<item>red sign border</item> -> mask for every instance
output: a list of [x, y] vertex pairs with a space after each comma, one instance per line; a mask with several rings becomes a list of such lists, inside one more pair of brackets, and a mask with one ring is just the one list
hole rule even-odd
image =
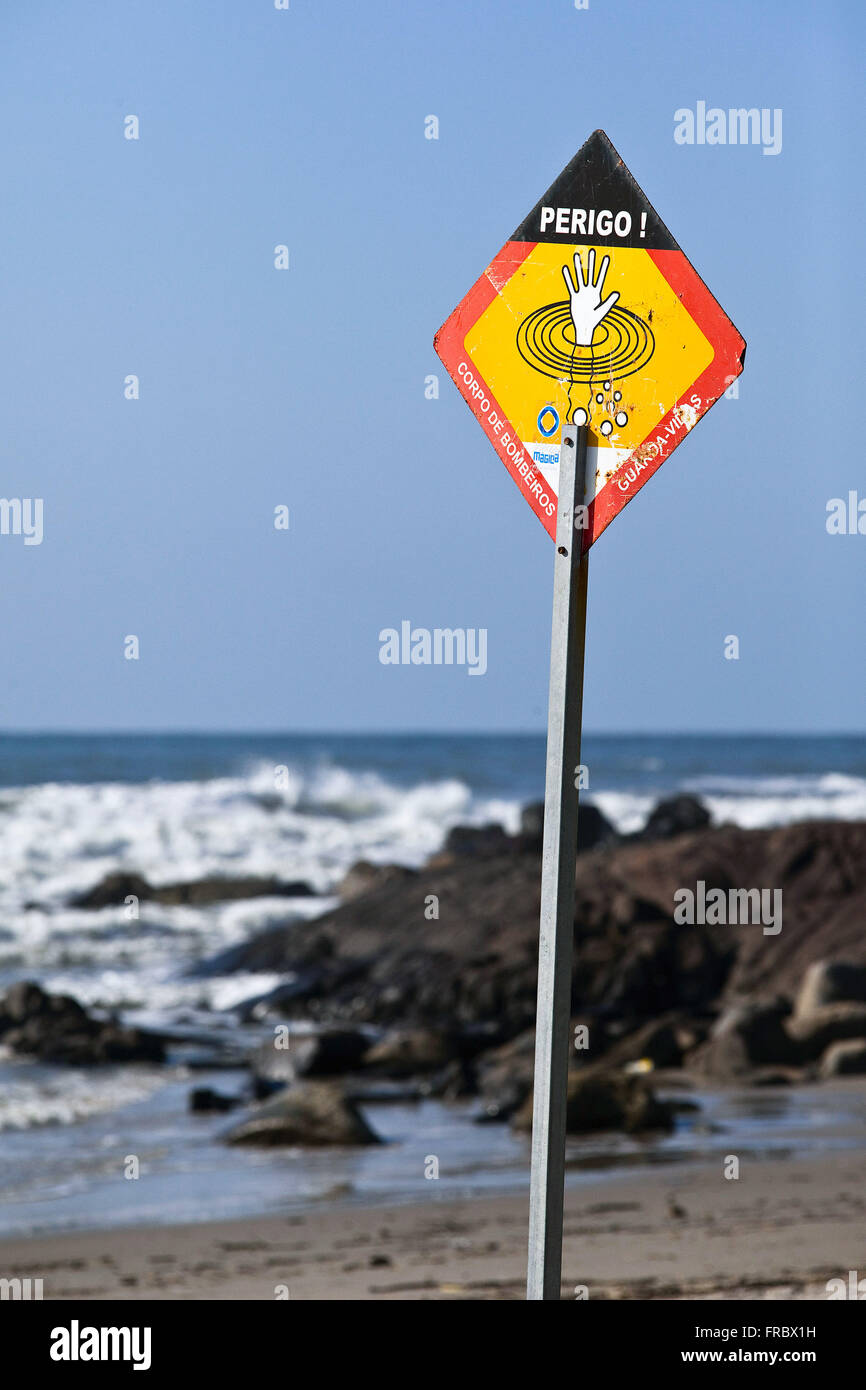
[[[701, 397], [701, 406], [695, 407], [697, 423], [742, 371], [746, 343], [681, 250], [650, 250], [645, 250], [714, 350], [712, 361], [598, 492], [588, 509], [588, 524], [583, 533], [583, 550], [587, 550], [670, 455], [687, 433], [678, 412], [694, 393]], [[556, 535], [556, 508], [546, 515], [541, 499], [521, 472], [521, 464], [528, 465], [529, 477], [544, 481], [522, 446], [512, 458], [502, 440], [503, 432], [511, 439], [517, 437], [490, 389], [465, 351], [465, 338], [496, 297], [539, 243], [508, 241], [464, 297], [434, 337], [434, 347], [452, 379], [529, 504], [552, 538]], [[471, 362], [473, 378], [483, 387], [490, 406], [485, 414], [480, 413], [469, 386], [457, 373], [463, 360]], [[497, 432], [489, 417], [492, 411], [507, 429]], [[640, 470], [632, 481], [627, 474], [639, 466]]]

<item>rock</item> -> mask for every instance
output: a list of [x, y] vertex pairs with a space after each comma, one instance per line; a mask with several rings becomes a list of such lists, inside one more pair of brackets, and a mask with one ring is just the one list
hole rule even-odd
[[772, 1087], [787, 1086], [801, 1079], [801, 1072], [794, 1068], [759, 1068], [749, 1077], [749, 1084], [758, 1087]]
[[264, 1020], [270, 1018], [284, 1019], [299, 1015], [309, 1018], [320, 1018], [327, 1022], [330, 1018], [327, 1001], [339, 988], [363, 975], [365, 969], [361, 963], [343, 960], [327, 962], [291, 972], [292, 978], [263, 995], [258, 995], [232, 1006], [231, 1012], [235, 1014], [244, 1022]]
[[11, 1024], [21, 1024], [38, 1017], [63, 1014], [69, 1019], [73, 1018], [77, 1021], [86, 1020], [86, 1012], [80, 1004], [69, 996], [50, 996], [36, 982], [22, 981], [11, 986], [0, 1004], [0, 1012]]
[[445, 855], [476, 858], [493, 856], [507, 852], [510, 846], [510, 840], [501, 824], [491, 823], [481, 826], [458, 825], [453, 827], [447, 835], [443, 849]]
[[93, 1050], [92, 1061], [96, 1063], [116, 1063], [139, 1062], [160, 1063], [165, 1060], [165, 1051], [162, 1039], [146, 1031], [132, 1027], [123, 1027], [113, 1021], [101, 1025]]
[[82, 1065], [131, 1062], [161, 1062], [165, 1060], [164, 1042], [158, 1035], [146, 1031], [120, 1025], [115, 1019], [102, 1020], [91, 1017], [77, 1001], [68, 996], [50, 995], [34, 983], [22, 982], [11, 987], [0, 1003], [0, 1040], [11, 1050], [57, 1064]]
[[858, 965], [847, 962], [821, 960], [811, 965], [806, 972], [796, 999], [795, 1011], [796, 1015], [810, 1015], [823, 1006], [841, 1002], [851, 1002], [866, 1003], [866, 965]]
[[[608, 1071], [599, 1066], [569, 1072], [566, 1117], [567, 1133], [582, 1134], [605, 1130], [621, 1130], [634, 1133], [657, 1129], [670, 1131], [674, 1126], [674, 1108], [658, 1099], [645, 1077]], [[527, 1131], [532, 1129], [533, 1097], [529, 1096], [513, 1119], [514, 1128]]]
[[611, 920], [616, 904], [608, 904], [603, 943], [594, 943], [596, 950], [602, 949], [606, 958], [605, 968], [596, 975], [595, 991], [589, 996], [589, 1003], [602, 1005], [633, 1029], [644, 1022], [677, 1009], [705, 1011], [724, 988], [736, 956], [736, 944], [720, 932], [679, 927], [669, 921], [641, 921], [652, 912], [652, 904], [633, 900], [634, 918], [626, 929], [613, 927]]
[[300, 880], [284, 881], [271, 877], [250, 877], [230, 878], [215, 876], [200, 880], [166, 885], [152, 889], [151, 898], [162, 905], [187, 905], [204, 906], [219, 902], [242, 900], [263, 897], [309, 898], [316, 895], [308, 883]]
[[532, 1090], [535, 1046], [535, 1029], [526, 1030], [505, 1044], [484, 1054], [476, 1064], [478, 1086], [484, 1107], [475, 1120], [482, 1123], [508, 1120], [523, 1104]]
[[241, 1098], [227, 1095], [216, 1091], [208, 1087], [201, 1087], [192, 1089], [189, 1095], [189, 1110], [193, 1113], [223, 1113], [231, 1110], [241, 1104]]
[[[618, 839], [617, 832], [598, 807], [591, 801], [581, 799], [578, 818], [577, 850], [581, 853]], [[521, 812], [519, 846], [525, 852], [541, 852], [543, 842], [544, 802], [536, 802], [526, 805]]]
[[331, 1077], [358, 1070], [375, 1038], [370, 1031], [348, 1028], [324, 1028], [314, 1031], [296, 1032], [289, 1028], [288, 1047], [276, 1046], [277, 1038], [262, 1043], [251, 1056], [251, 1067], [254, 1078], [269, 1083], [288, 1084], [301, 1076], [310, 1078]]
[[164, 905], [185, 905], [204, 906], [219, 902], [241, 900], [259, 897], [314, 897], [314, 890], [304, 881], [285, 882], [274, 878], [252, 876], [231, 878], [217, 876], [154, 887], [138, 874], [127, 872], [117, 872], [108, 875], [92, 888], [70, 900], [70, 906], [91, 909], [123, 904], [127, 896], [133, 895], [141, 901], [151, 901]]
[[537, 847], [540, 852], [543, 837], [544, 815], [544, 801], [536, 801], [523, 807], [520, 814], [520, 823], [519, 834], [528, 842], [537, 842]]
[[581, 800], [578, 813], [577, 852], [582, 853], [600, 846], [617, 840], [618, 836], [614, 827], [607, 819], [597, 805], [586, 800]]
[[270, 1099], [250, 1109], [247, 1115], [224, 1136], [227, 1142], [233, 1144], [270, 1146], [292, 1145], [317, 1147], [335, 1145], [367, 1145], [381, 1142], [353, 1102], [348, 1100], [339, 1084], [321, 1081], [304, 1081], [285, 1088]]
[[720, 1080], [730, 1080], [748, 1075], [754, 1067], [770, 1065], [794, 1065], [801, 1060], [802, 1049], [786, 1030], [785, 1021], [790, 1013], [790, 1006], [783, 998], [767, 1002], [739, 1002], [726, 1009], [713, 1028], [708, 1041], [690, 1057], [690, 1064], [705, 1075]]
[[[663, 840], [614, 841], [593, 855], [592, 872], [577, 874], [571, 1016], [603, 1019], [609, 1036], [632, 1031], [676, 1011], [701, 1022], [742, 998], [762, 1000], [778, 992], [794, 998], [809, 965], [820, 958], [866, 964], [866, 885], [856, 867], [866, 860], [866, 823], [831, 821], [751, 831], [734, 826], [713, 827]], [[231, 957], [232, 970], [271, 970], [285, 977], [287, 989], [264, 1008], [340, 1026], [423, 1027], [446, 1033], [473, 1024], [494, 1024], [505, 1041], [534, 1026], [536, 1000], [540, 874], [537, 854], [521, 853], [513, 846], [497, 857], [451, 857], [450, 863], [425, 865], [416, 879], [384, 881], [312, 921], [292, 921], [243, 943]], [[760, 925], [679, 925], [673, 921], [674, 893], [700, 880], [713, 887], [776, 887], [785, 893], [782, 937], [763, 934]], [[436, 895], [440, 914], [434, 923], [424, 917], [424, 899]]]
[[263, 1041], [250, 1057], [250, 1066], [254, 1084], [254, 1093], [260, 1098], [283, 1086], [293, 1083], [298, 1078], [290, 1036], [288, 1048], [276, 1047], [273, 1041]]
[[359, 860], [351, 866], [341, 881], [337, 890], [341, 899], [347, 901], [356, 898], [385, 883], [396, 881], [407, 882], [418, 878], [417, 871], [407, 867], [391, 864], [373, 864], [365, 860]]
[[710, 813], [698, 798], [688, 794], [679, 794], [669, 798], [661, 799], [653, 809], [639, 837], [643, 840], [667, 839], [680, 834], [706, 829], [710, 825], [711, 819]]
[[831, 1045], [823, 1055], [820, 1065], [820, 1075], [825, 1078], [842, 1075], [866, 1073], [866, 1040], [836, 1042]]
[[272, 970], [289, 968], [296, 973], [312, 966], [322, 966], [334, 957], [334, 943], [331, 938], [314, 930], [300, 935], [294, 945], [291, 967], [285, 965], [287, 935], [297, 923], [271, 926], [249, 939], [195, 964], [188, 973], [192, 978], [208, 978], [240, 972], [268, 972]]
[[805, 1015], [799, 1014], [789, 1020], [788, 1029], [791, 1036], [799, 1043], [804, 1061], [816, 1061], [826, 1049], [835, 1043], [856, 1039], [866, 1039], [866, 1005], [854, 1003], [836, 1003], [822, 1006]]
[[129, 895], [144, 901], [152, 896], [153, 890], [148, 882], [138, 873], [121, 871], [109, 874], [89, 890], [72, 898], [69, 904], [74, 907], [89, 909], [97, 909], [111, 905], [121, 905]]
[[621, 1066], [644, 1059], [650, 1061], [654, 1068], [676, 1068], [681, 1066], [686, 1047], [696, 1043], [694, 1031], [682, 1014], [672, 1013], [662, 1018], [651, 1021], [612, 1044], [603, 1054], [606, 1067]]
[[249, 1047], [239, 1040], [236, 1034], [224, 1028], [204, 1028], [179, 1021], [161, 1025], [158, 1035], [171, 1056], [174, 1063], [192, 1071], [237, 1070], [245, 1068], [249, 1061]]
[[365, 1069], [375, 1071], [384, 1076], [397, 1079], [443, 1068], [458, 1055], [454, 1040], [444, 1034], [425, 1029], [399, 1029], [391, 1032], [370, 1048], [365, 1057]]
[[32, 1019], [4, 1034], [2, 1041], [10, 1050], [56, 1064], [79, 1066], [135, 1062], [162, 1063], [165, 1059], [163, 1044], [157, 1037], [134, 1029], [127, 1029], [111, 1024], [67, 1028], [62, 1020]]
[[297, 1074], [313, 1078], [334, 1076], [360, 1068], [374, 1041], [370, 1034], [358, 1029], [334, 1028], [290, 1038], [290, 1043]]
[[444, 1069], [432, 1078], [429, 1084], [429, 1094], [446, 1101], [454, 1101], [476, 1096], [478, 1092], [477, 1076], [473, 1062], [464, 1057], [458, 1057], [449, 1062]]

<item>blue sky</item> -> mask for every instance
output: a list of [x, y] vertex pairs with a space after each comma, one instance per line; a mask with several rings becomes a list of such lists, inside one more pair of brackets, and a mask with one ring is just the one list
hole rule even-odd
[[[866, 486], [858, 424], [862, 411], [862, 112], [855, 65], [864, 25], [858, 4], [593, 1], [581, 12], [568, 0], [440, 0], [436, 4], [293, 0], [287, 13], [265, 0], [52, 4], [28, 0], [0, 17], [2, 495], [44, 498], [44, 543], [0, 536], [0, 606], [4, 651], [0, 726], [9, 729], [543, 729], [546, 708], [553, 549], [432, 351], [433, 333], [592, 129], [604, 128], [676, 238], [750, 345], [738, 401], [721, 400], [591, 551], [585, 721], [588, 730], [858, 730], [864, 727], [863, 577], [866, 537], [826, 534], [826, 501]], [[457, 668], [381, 666], [377, 633], [406, 619], [419, 626], [488, 628], [488, 673], [480, 680]], [[674, 111], [697, 105], [783, 109], [783, 150], [675, 144]], [[290, 532], [273, 530], [275, 505], [290, 507]], [[139, 636], [141, 660], [124, 661], [123, 638]], [[440, 374], [440, 399], [424, 400], [424, 377]], [[290, 270], [274, 270], [273, 247], [289, 246]], [[124, 377], [140, 376], [140, 400], [124, 400]], [[740, 636], [740, 661], [722, 657], [729, 633]], [[140, 117], [140, 140], [123, 139], [126, 115]], [[426, 115], [439, 117], [440, 139], [424, 139]]]

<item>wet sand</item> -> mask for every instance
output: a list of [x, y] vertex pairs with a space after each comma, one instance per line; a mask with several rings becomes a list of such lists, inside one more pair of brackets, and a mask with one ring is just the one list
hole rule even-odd
[[[0, 1276], [43, 1278], [45, 1299], [132, 1300], [272, 1300], [280, 1294], [295, 1300], [490, 1300], [523, 1299], [528, 1201], [525, 1195], [465, 1200], [450, 1195], [442, 1182], [430, 1182], [430, 1201], [398, 1207], [310, 1206], [307, 1211], [251, 1220], [77, 1233], [0, 1241]], [[599, 1184], [574, 1186], [566, 1193], [563, 1298], [575, 1298], [575, 1285], [587, 1285], [589, 1298], [692, 1299], [769, 1298], [827, 1299], [826, 1281], [858, 1269], [866, 1276], [866, 1196], [863, 1154], [839, 1151], [820, 1158], [742, 1162], [739, 1180], [725, 1180], [721, 1164], [624, 1174]]]

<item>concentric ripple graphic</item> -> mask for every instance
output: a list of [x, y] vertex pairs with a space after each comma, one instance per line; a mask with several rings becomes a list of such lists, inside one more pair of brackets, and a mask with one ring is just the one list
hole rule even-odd
[[614, 305], [595, 329], [591, 349], [585, 357], [577, 354], [570, 306], [565, 300], [538, 308], [522, 322], [517, 332], [517, 346], [522, 357], [534, 370], [554, 379], [589, 384], [603, 372], [613, 378], [621, 379], [641, 370], [649, 361], [655, 349], [655, 339], [649, 326], [638, 316], [626, 308]]

